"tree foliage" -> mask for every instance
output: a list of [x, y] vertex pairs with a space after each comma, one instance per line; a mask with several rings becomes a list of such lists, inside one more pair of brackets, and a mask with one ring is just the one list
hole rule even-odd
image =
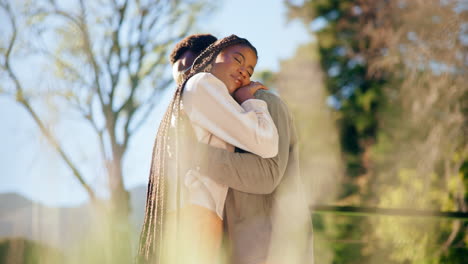
[[[322, 67], [326, 77], [325, 84], [331, 95], [330, 104], [340, 114], [339, 125], [344, 159], [347, 164], [347, 173], [344, 179], [340, 203], [387, 207], [458, 211], [467, 212], [467, 178], [466, 169], [467, 155], [466, 96], [468, 91], [466, 86], [468, 46], [466, 28], [468, 10], [464, 1], [378, 1], [354, 0], [347, 1], [319, 0], [307, 1], [300, 5], [287, 1], [290, 19], [301, 19], [316, 35]], [[336, 241], [344, 239], [359, 239], [360, 243], [333, 244], [335, 254], [332, 263], [375, 263], [383, 260], [387, 263], [456, 263], [467, 253], [467, 223], [459, 220], [409, 219], [390, 217], [366, 218], [358, 220], [326, 216], [319, 221], [325, 233]]]
[[[316, 34], [322, 69], [325, 73], [325, 84], [330, 94], [329, 103], [341, 113], [339, 119], [341, 146], [346, 156], [347, 174], [353, 177], [357, 177], [366, 173], [368, 169], [365, 162], [365, 152], [375, 139], [378, 124], [377, 109], [383, 99], [379, 87], [386, 77], [383, 72], [371, 76], [367, 75], [367, 63], [372, 52], [369, 48], [369, 37], [363, 34], [362, 27], [374, 20], [375, 12], [368, 6], [359, 6], [356, 1], [305, 1], [303, 6], [289, 5], [289, 15], [290, 19], [299, 18], [313, 30], [317, 30]], [[358, 184], [354, 182], [349, 182], [349, 186], [343, 195], [348, 196], [360, 190]]]

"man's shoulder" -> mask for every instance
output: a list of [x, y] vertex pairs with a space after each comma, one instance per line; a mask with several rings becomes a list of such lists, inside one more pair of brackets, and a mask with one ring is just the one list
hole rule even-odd
[[281, 104], [285, 104], [283, 100], [282, 100], [280, 96], [270, 91], [264, 90], [259, 90], [255, 93], [255, 97], [258, 99], [260, 99], [266, 101], [268, 104], [273, 103]]
[[278, 107], [284, 111], [289, 112], [289, 109], [285, 101], [278, 95], [270, 91], [264, 90], [259, 90], [255, 93], [255, 97], [262, 100], [266, 102], [269, 108], [270, 109], [274, 107]]
[[290, 123], [293, 119], [292, 114], [288, 106], [284, 100], [278, 95], [270, 91], [259, 90], [255, 93], [255, 97], [266, 102], [268, 107], [269, 112], [278, 127], [278, 122], [285, 122]]

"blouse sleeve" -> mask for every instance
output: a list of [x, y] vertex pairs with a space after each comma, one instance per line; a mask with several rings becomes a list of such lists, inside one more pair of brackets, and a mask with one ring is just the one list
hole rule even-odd
[[198, 73], [187, 81], [183, 96], [183, 101], [184, 109], [191, 122], [207, 130], [221, 139], [237, 147], [258, 155], [264, 158], [268, 158], [276, 156], [278, 152], [278, 134], [277, 129], [268, 111], [266, 102], [258, 99], [251, 99], [247, 100], [240, 105], [235, 101], [229, 93], [223, 82], [210, 73]]

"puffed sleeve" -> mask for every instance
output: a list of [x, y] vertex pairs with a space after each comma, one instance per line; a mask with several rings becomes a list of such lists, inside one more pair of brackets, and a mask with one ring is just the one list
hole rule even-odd
[[276, 156], [278, 152], [278, 134], [277, 129], [269, 113], [266, 102], [258, 99], [252, 99], [246, 100], [241, 106], [232, 98], [223, 82], [210, 73], [199, 73], [190, 78], [186, 84], [182, 98], [185, 111], [191, 122], [207, 130], [221, 139], [237, 147], [258, 155], [264, 158], [268, 158]]

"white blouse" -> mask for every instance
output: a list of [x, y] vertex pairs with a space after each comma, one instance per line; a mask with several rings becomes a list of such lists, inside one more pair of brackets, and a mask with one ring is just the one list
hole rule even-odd
[[[278, 133], [275, 125], [268, 111], [266, 102], [258, 99], [249, 99], [239, 105], [228, 92], [227, 88], [223, 82], [210, 73], [198, 73], [187, 81], [182, 97], [182, 109], [190, 120], [198, 141], [215, 147], [224, 149], [234, 153], [234, 146], [250, 152], [265, 158], [270, 158], [276, 156], [278, 151]], [[224, 206], [228, 188], [227, 186], [216, 182], [207, 177], [200, 174], [197, 169], [191, 169], [185, 177], [185, 185], [188, 189], [189, 203], [197, 204], [212, 210], [222, 219]]]

